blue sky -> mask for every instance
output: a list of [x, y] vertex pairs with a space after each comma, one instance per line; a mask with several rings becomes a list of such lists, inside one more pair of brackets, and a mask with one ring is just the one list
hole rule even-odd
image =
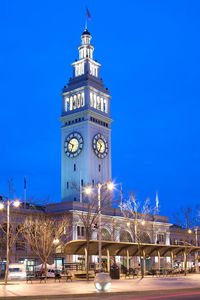
[[0, 193], [7, 193], [7, 178], [13, 178], [17, 197], [23, 197], [23, 176], [27, 175], [27, 196], [41, 199], [49, 195], [52, 201], [60, 201], [60, 123], [58, 119], [61, 112], [61, 90], [72, 74], [71, 63], [79, 56], [77, 47], [80, 43], [80, 36], [84, 29], [86, 3], [90, 11], [92, 19], [88, 26], [95, 47], [94, 56], [102, 65], [100, 74], [111, 93], [111, 111], [114, 122], [112, 128], [112, 173], [116, 182], [122, 182], [125, 195], [134, 190], [140, 202], [148, 197], [155, 199], [156, 189], [158, 192], [162, 215], [171, 215], [178, 211], [181, 205], [191, 206], [197, 204], [200, 198], [199, 182], [200, 174], [200, 141], [199, 137], [200, 127], [199, 120], [200, 102], [199, 82], [200, 72], [200, 22], [199, 15], [200, 5], [199, 1], [151, 1], [147, 0], [101, 1], [40, 1], [1, 1], [0, 8], [1, 42], [0, 53], [0, 90], [1, 100], [0, 135], [1, 139], [0, 156]]

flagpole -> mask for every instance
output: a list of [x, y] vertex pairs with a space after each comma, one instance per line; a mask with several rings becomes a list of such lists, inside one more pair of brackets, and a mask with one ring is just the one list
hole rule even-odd
[[80, 172], [80, 202], [82, 202], [82, 192], [81, 179], [81, 170]]
[[26, 176], [24, 176], [24, 203], [26, 209]]
[[87, 30], [87, 8], [86, 10], [86, 19], [85, 26], [85, 30]]

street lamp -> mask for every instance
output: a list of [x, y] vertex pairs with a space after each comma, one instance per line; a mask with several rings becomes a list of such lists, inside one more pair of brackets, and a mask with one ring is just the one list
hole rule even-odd
[[57, 245], [59, 243], [59, 239], [54, 239], [53, 241], [54, 245]]
[[198, 246], [198, 226], [194, 226], [195, 234], [196, 242], [196, 246]]
[[192, 230], [190, 229], [188, 229], [188, 233], [191, 234], [192, 232]]
[[[107, 190], [112, 191], [114, 187], [114, 184], [109, 180], [108, 182], [102, 183], [97, 183], [98, 197], [98, 244], [99, 262], [99, 271], [101, 271], [102, 267], [102, 259], [101, 242], [101, 188], [104, 186], [106, 186]], [[84, 190], [84, 192], [88, 195], [90, 195], [92, 191], [91, 187], [90, 186], [86, 186]]]
[[[6, 279], [5, 283], [7, 283], [8, 268], [9, 264], [9, 242], [10, 226], [10, 206], [12, 205], [16, 208], [18, 208], [20, 205], [20, 203], [18, 199], [14, 199], [13, 201], [8, 199], [7, 199], [6, 203], [7, 213], [7, 237], [6, 254], [6, 270], [5, 279]], [[1, 201], [0, 206], [0, 210], [4, 209], [4, 205]]]
[[99, 256], [99, 270], [101, 273], [102, 265], [102, 257], [101, 240], [101, 188], [104, 186], [106, 186], [109, 191], [112, 191], [114, 187], [114, 184], [110, 181], [106, 182], [108, 183], [99, 183], [97, 184], [98, 194], [98, 224], [99, 222], [98, 230], [99, 244], [98, 242], [99, 250], [98, 248]]

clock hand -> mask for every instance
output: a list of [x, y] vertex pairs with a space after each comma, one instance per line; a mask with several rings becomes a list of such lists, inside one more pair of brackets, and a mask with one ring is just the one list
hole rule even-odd
[[101, 145], [98, 141], [99, 148], [100, 146], [99, 153], [101, 150]]
[[71, 151], [73, 149], [74, 145], [74, 143], [73, 145], [70, 141], [69, 143], [72, 147]]

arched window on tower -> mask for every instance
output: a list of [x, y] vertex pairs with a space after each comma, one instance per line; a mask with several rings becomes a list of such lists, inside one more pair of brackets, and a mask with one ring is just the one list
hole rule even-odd
[[107, 113], [108, 111], [108, 106], [107, 99], [104, 99], [104, 112]]
[[78, 94], [77, 97], [77, 107], [80, 108], [80, 94]]
[[96, 94], [94, 94], [94, 98], [92, 99], [94, 99], [94, 103], [93, 107], [96, 108], [97, 108], [96, 103]]
[[70, 100], [70, 110], [74, 109], [73, 108], [73, 97], [71, 95]]
[[67, 96], [65, 99], [65, 110], [66, 112], [69, 111], [69, 98]]
[[81, 105], [82, 107], [86, 104], [85, 103], [84, 93], [81, 93]]
[[101, 97], [97, 96], [97, 109], [100, 110], [101, 109], [101, 105], [100, 98]]
[[103, 104], [103, 98], [101, 98], [101, 111], [105, 110], [104, 109]]
[[73, 109], [76, 109], [76, 95], [74, 95], [73, 98]]

